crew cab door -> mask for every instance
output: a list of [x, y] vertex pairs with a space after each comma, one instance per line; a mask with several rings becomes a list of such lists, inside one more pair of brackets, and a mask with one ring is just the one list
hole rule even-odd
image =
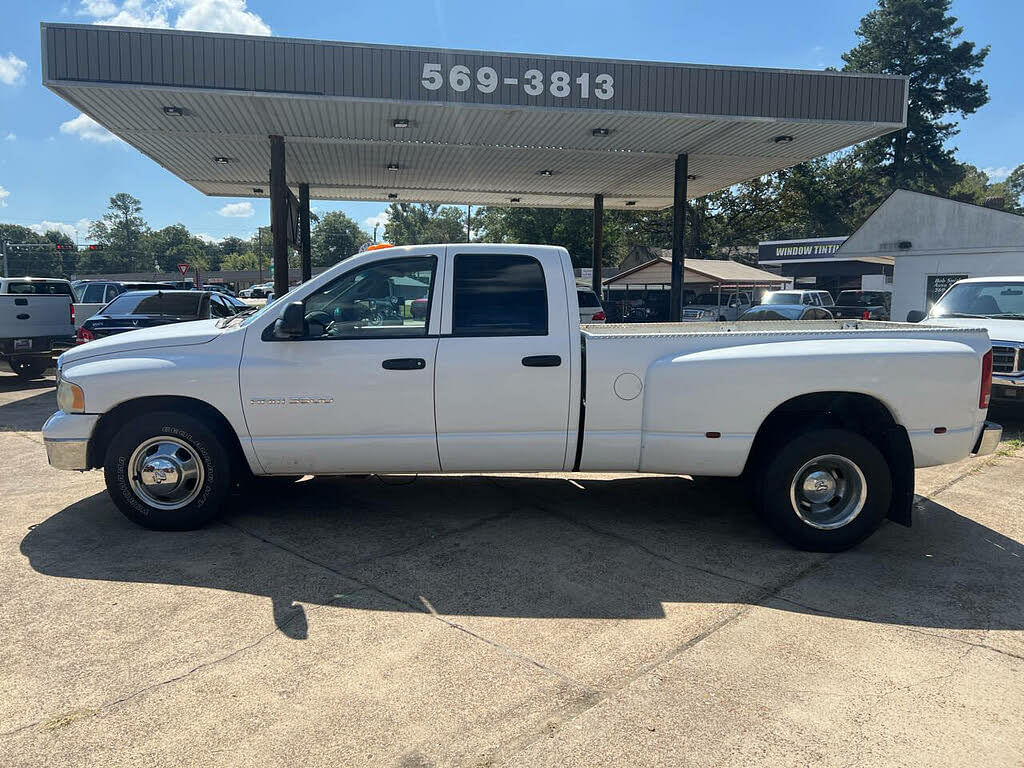
[[[443, 245], [438, 253], [366, 260], [305, 297], [306, 332], [301, 338], [275, 339], [272, 321], [247, 331], [240, 372], [242, 404], [253, 447], [264, 470], [271, 474], [331, 474], [361, 472], [427, 472], [440, 470], [435, 435], [433, 386], [440, 308], [435, 306], [434, 291], [443, 261]], [[413, 301], [426, 298], [425, 314], [420, 301], [413, 312]]]
[[446, 313], [438, 346], [435, 390], [438, 450], [442, 471], [561, 470], [565, 465], [571, 384], [570, 330], [579, 327], [570, 317], [564, 273], [556, 251], [533, 255], [497, 248], [491, 253], [475, 248], [447, 247], [444, 293]]

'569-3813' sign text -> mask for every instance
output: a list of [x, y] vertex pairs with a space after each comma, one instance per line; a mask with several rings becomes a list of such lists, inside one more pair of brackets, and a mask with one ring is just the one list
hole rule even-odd
[[596, 98], [602, 100], [612, 99], [614, 95], [614, 80], [611, 74], [583, 72], [573, 78], [567, 71], [557, 70], [548, 73], [532, 68], [522, 72], [499, 72], [491, 66], [481, 66], [474, 72], [467, 66], [460, 64], [454, 65], [445, 72], [440, 64], [424, 62], [421, 79], [421, 86], [428, 91], [437, 91], [446, 87], [456, 92], [465, 92], [473, 88], [482, 93], [493, 93], [499, 88], [521, 88], [529, 96], [538, 97], [546, 91], [558, 99], [576, 95], [582, 99]]

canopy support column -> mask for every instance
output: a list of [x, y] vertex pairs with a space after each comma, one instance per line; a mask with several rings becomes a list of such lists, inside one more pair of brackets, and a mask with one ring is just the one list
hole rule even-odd
[[305, 282], [311, 279], [311, 250], [310, 227], [310, 200], [308, 183], [299, 183], [299, 214], [301, 249], [301, 281]]
[[602, 264], [603, 242], [603, 221], [604, 199], [603, 194], [594, 194], [593, 221], [592, 277], [592, 289], [600, 300], [602, 296]]
[[676, 157], [673, 193], [672, 255], [669, 318], [670, 322], [677, 322], [681, 320], [684, 263], [685, 223], [685, 210], [687, 194], [688, 155], [682, 154]]
[[272, 237], [272, 260], [274, 271], [274, 292], [276, 298], [287, 293], [289, 283], [288, 264], [288, 189], [286, 184], [285, 147], [283, 136], [270, 136], [270, 198]]

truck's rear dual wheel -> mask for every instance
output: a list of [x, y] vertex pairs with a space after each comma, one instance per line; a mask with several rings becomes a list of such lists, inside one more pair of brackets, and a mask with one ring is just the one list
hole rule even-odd
[[132, 419], [115, 434], [108, 447], [104, 467], [106, 486], [112, 499], [123, 514], [138, 525], [157, 530], [191, 530], [202, 526], [218, 515], [230, 488], [230, 456], [217, 432], [201, 421], [181, 413], [170, 411], [142, 415]]
[[795, 546], [814, 551], [841, 551], [859, 543], [873, 533], [885, 518], [891, 502], [892, 482], [888, 464], [879, 449], [862, 435], [844, 429], [818, 429], [797, 434], [781, 445], [762, 470], [757, 484], [759, 512], [770, 526]]

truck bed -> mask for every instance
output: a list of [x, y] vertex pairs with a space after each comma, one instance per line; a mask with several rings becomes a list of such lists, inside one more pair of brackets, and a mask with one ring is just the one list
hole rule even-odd
[[[648, 471], [668, 471], [684, 465], [692, 473], [715, 475], [737, 474], [759, 424], [773, 408], [794, 395], [837, 388], [866, 393], [891, 402], [911, 435], [921, 466], [944, 462], [946, 456], [930, 443], [941, 439], [931, 433], [937, 415], [945, 412], [948, 429], [963, 428], [960, 443], [945, 439], [949, 455], [968, 455], [975, 418], [975, 383], [966, 398], [960, 390], [962, 383], [974, 381], [979, 358], [991, 345], [985, 330], [857, 320], [583, 325], [581, 329], [585, 352], [585, 426], [580, 468], [585, 471], [602, 471], [625, 466]], [[707, 432], [721, 433], [722, 439], [704, 439]], [[949, 414], [954, 402], [962, 413]]]
[[[583, 335], [594, 339], [606, 337], [697, 336], [723, 336], [731, 334], [761, 336], [769, 335], [775, 337], [795, 334], [840, 333], [847, 334], [852, 333], [880, 332], [881, 337], [899, 334], [921, 334], [934, 339], [930, 330], [936, 329], [949, 332], [949, 336], [966, 330], [962, 328], [946, 328], [888, 321], [838, 320], [824, 320], [728, 322], [708, 322], [589, 324], [581, 326]], [[979, 326], [978, 331], [985, 330]], [[967, 329], [969, 333], [974, 329]]]

